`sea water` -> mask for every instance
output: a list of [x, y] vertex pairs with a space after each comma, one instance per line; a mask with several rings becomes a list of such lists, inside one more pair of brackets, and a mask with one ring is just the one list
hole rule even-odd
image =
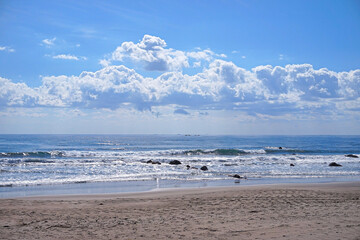
[[[24, 192], [57, 189], [62, 193], [68, 188], [81, 189], [87, 189], [87, 193], [95, 189], [103, 189], [94, 192], [113, 192], [105, 188], [113, 186], [122, 186], [116, 191], [150, 190], [156, 187], [192, 186], [207, 185], [227, 184], [234, 181], [232, 175], [237, 174], [244, 178], [241, 182], [252, 183], [263, 181], [272, 182], [277, 181], [284, 182], [321, 181], [325, 179], [338, 180], [360, 180], [360, 158], [349, 157], [345, 156], [349, 154], [360, 155], [360, 136], [211, 136], [189, 135], [0, 135], [0, 197], [10, 196], [10, 192]], [[330, 162], [335, 162], [342, 165], [341, 167], [329, 167]], [[181, 165], [170, 165], [173, 160], [181, 161]], [[201, 166], [205, 166], [209, 169], [203, 172]], [[150, 160], [161, 164], [148, 163]]]

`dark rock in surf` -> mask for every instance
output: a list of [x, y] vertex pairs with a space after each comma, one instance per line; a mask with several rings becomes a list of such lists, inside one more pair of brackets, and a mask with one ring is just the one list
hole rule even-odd
[[145, 163], [152, 164], [154, 162], [151, 160], [149, 160]]
[[158, 161], [153, 161], [152, 164], [155, 164], [160, 165], [162, 164]]
[[233, 174], [235, 175], [229, 175], [227, 176], [239, 179], [247, 179], [245, 176], [243, 177], [238, 174]]
[[243, 177], [239, 176], [241, 175], [235, 174], [234, 175], [230, 175], [231, 177], [239, 179]]
[[278, 149], [282, 150], [284, 148], [280, 147]]
[[178, 165], [183, 164], [179, 161], [177, 160], [173, 160], [168, 163], [171, 165]]
[[348, 154], [344, 156], [347, 156], [345, 157], [356, 158], [360, 158], [356, 155], [352, 154]]
[[335, 162], [331, 162], [329, 165], [329, 166], [334, 167], [342, 167], [342, 165]]
[[292, 162], [290, 165], [291, 167], [295, 166]]
[[189, 170], [191, 168], [190, 165], [186, 165], [187, 170]]
[[200, 170], [205, 171], [209, 170], [208, 169], [207, 166], [202, 166], [200, 169]]

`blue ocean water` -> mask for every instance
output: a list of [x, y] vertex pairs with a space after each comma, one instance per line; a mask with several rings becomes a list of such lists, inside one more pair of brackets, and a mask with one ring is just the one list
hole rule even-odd
[[[188, 135], [0, 135], [0, 181], [1, 191], [16, 187], [77, 183], [116, 182], [129, 183], [135, 181], [149, 181], [167, 180], [172, 181], [215, 181], [232, 179], [228, 175], [237, 174], [246, 177], [248, 181], [263, 179], [289, 179], [360, 178], [360, 158], [345, 157], [349, 154], [360, 155], [360, 136], [210, 136]], [[329, 162], [337, 162], [343, 167], [329, 167]], [[173, 160], [181, 161], [182, 165], [172, 165], [168, 163]], [[208, 171], [199, 170], [203, 166], [207, 166]], [[162, 164], [148, 164], [149, 160]]]

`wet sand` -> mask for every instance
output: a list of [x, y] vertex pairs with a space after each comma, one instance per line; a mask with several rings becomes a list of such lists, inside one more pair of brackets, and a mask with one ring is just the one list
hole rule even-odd
[[11, 199], [0, 199], [0, 239], [360, 239], [360, 182], [349, 182], [347, 183], [294, 184], [205, 188], [164, 190], [144, 193], [122, 194], [35, 197]]

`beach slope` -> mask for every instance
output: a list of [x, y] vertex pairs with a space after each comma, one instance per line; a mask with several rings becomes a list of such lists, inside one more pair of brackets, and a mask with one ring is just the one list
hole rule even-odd
[[6, 199], [0, 199], [0, 239], [7, 239], [360, 239], [360, 181], [350, 183], [272, 185], [254, 186], [244, 186], [224, 188], [212, 188], [180, 189], [129, 194], [106, 195], [34, 197], [30, 198]]

